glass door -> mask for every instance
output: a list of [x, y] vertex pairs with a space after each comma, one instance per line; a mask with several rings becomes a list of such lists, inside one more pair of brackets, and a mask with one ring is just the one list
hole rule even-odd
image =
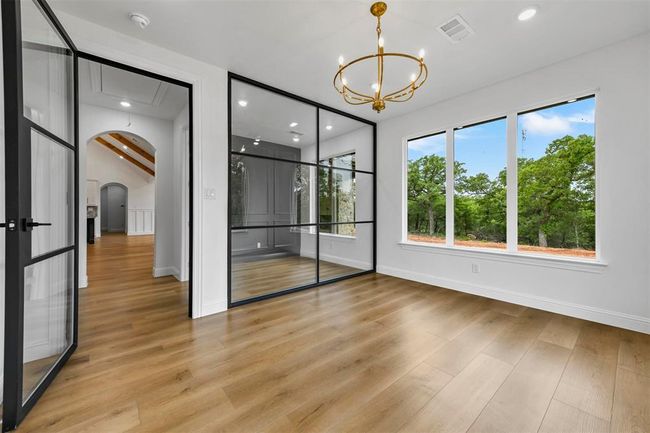
[[19, 424], [40, 397], [76, 347], [78, 206], [77, 137], [76, 127], [77, 109], [76, 49], [47, 4], [38, 0], [2, 1], [5, 129], [5, 178], [6, 208], [4, 224], [6, 244], [5, 282], [6, 294], [5, 304], [6, 330], [4, 348], [3, 431], [11, 430]]

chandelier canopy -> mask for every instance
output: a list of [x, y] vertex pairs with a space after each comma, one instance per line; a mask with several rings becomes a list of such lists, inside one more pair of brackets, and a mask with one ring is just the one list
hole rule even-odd
[[[409, 54], [394, 52], [385, 52], [381, 28], [381, 18], [388, 8], [385, 2], [375, 2], [370, 9], [371, 14], [377, 18], [377, 53], [364, 56], [353, 60], [346, 64], [343, 57], [339, 56], [339, 65], [338, 70], [334, 77], [333, 83], [335, 88], [347, 103], [354, 105], [360, 105], [372, 103], [372, 108], [379, 113], [384, 110], [387, 102], [405, 102], [411, 99], [417, 90], [423, 85], [427, 78], [428, 71], [424, 61], [424, 50], [420, 50], [418, 57]], [[399, 89], [385, 92], [383, 87], [384, 79], [384, 59], [407, 59], [416, 63], [418, 72], [411, 74], [409, 84]], [[375, 58], [377, 63], [377, 77], [372, 87], [374, 94], [369, 94], [350, 88], [344, 73], [353, 65], [368, 61], [373, 61]]]

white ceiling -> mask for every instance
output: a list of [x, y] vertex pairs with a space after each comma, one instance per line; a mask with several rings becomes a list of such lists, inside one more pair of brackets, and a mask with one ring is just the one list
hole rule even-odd
[[[79, 77], [80, 101], [82, 103], [169, 120], [174, 120], [189, 100], [189, 95], [186, 88], [137, 74], [80, 58]], [[131, 102], [131, 107], [125, 108], [120, 105], [121, 100]]]
[[[375, 45], [375, 21], [368, 11], [371, 1], [212, 1], [202, 0], [134, 1], [116, 0], [51, 0], [53, 7], [112, 29], [193, 57], [320, 102], [374, 120], [395, 116], [556, 62], [649, 31], [649, 1], [612, 1], [391, 1], [382, 22], [387, 51], [403, 51], [416, 54], [420, 48], [425, 48], [430, 72], [429, 80], [413, 100], [405, 104], [392, 104], [378, 116], [367, 106], [353, 107], [343, 103], [331, 84], [341, 53], [347, 60], [373, 52]], [[457, 44], [450, 44], [435, 27], [459, 13], [475, 31], [475, 35]], [[142, 12], [151, 19], [151, 25], [143, 31], [127, 19], [130, 11]], [[532, 3], [539, 6], [539, 14], [529, 22], [519, 22], [516, 17], [523, 8]], [[359, 75], [349, 80], [361, 89], [368, 89], [373, 78]], [[408, 79], [408, 67], [394, 70]]]

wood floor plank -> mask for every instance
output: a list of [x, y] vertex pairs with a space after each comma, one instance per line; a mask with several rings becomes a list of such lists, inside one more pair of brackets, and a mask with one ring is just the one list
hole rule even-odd
[[631, 331], [622, 331], [618, 362], [620, 367], [625, 368], [650, 378], [650, 335], [640, 333]]
[[453, 377], [425, 363], [420, 364], [357, 410], [352, 416], [348, 416], [344, 421], [334, 424], [329, 430], [340, 432], [355, 433], [367, 432], [386, 433], [396, 432], [405, 424], [450, 381]]
[[571, 349], [573, 349], [581, 329], [584, 326], [585, 322], [579, 319], [563, 316], [555, 315], [549, 322], [539, 337], [539, 339], [546, 342], [556, 344]]
[[610, 422], [593, 416], [571, 406], [563, 403], [556, 400], [552, 400], [538, 433], [609, 433]]
[[512, 368], [509, 364], [480, 353], [462, 372], [453, 379], [431, 400], [406, 423], [399, 431], [404, 433], [419, 432], [455, 433], [464, 432], [469, 428], [505, 380]]
[[611, 425], [611, 433], [644, 433], [650, 431], [650, 378], [631, 371], [624, 368], [619, 368], [617, 374], [616, 388], [615, 392]]
[[[517, 365], [480, 415], [469, 431], [473, 433], [507, 433], [515, 431], [519, 433], [537, 432], [551, 400], [570, 354], [570, 350], [554, 344], [538, 341], [526, 354]], [[507, 417], [503, 417], [504, 412], [511, 415]]]

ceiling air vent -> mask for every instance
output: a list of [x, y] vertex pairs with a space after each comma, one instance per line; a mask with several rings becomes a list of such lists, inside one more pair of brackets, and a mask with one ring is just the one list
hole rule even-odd
[[438, 30], [450, 41], [453, 43], [457, 43], [461, 41], [474, 34], [473, 30], [469, 25], [460, 15], [457, 15], [452, 18], [446, 22], [438, 26]]

